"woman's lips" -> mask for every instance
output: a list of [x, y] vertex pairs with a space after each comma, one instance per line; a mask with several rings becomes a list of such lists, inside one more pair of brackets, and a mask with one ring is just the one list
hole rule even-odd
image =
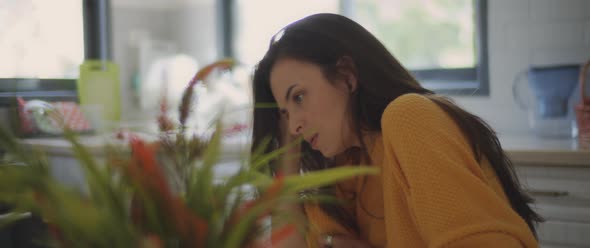
[[312, 147], [312, 148], [317, 150], [317, 146], [318, 134], [316, 134], [311, 138], [310, 143]]

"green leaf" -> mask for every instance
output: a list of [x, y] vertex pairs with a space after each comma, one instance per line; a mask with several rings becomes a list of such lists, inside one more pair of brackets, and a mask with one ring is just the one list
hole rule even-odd
[[251, 159], [251, 161], [256, 161], [260, 160], [260, 157], [263, 156], [266, 149], [272, 140], [272, 137], [270, 136], [266, 136], [255, 149], [252, 153], [250, 157]]
[[278, 109], [278, 107], [277, 103], [271, 102], [266, 102], [264, 103], [256, 103], [254, 106], [254, 108], [273, 108]]
[[290, 176], [285, 179], [285, 183], [290, 190], [296, 192], [307, 189], [317, 188], [328, 185], [336, 183], [336, 182], [356, 176], [374, 174], [376, 174], [380, 171], [376, 168], [365, 166], [340, 166], [342, 167], [333, 168], [319, 171], [315, 171], [312, 173], [305, 174], [301, 176]]
[[[303, 141], [302, 137], [298, 138], [298, 139], [287, 145], [282, 146], [282, 147], [271, 152], [260, 156], [255, 160], [251, 162], [251, 168], [255, 170], [261, 170], [262, 166], [266, 166], [267, 165], [273, 160], [278, 158], [283, 154], [285, 153], [290, 149], [298, 145]], [[295, 159], [290, 157], [288, 158], [285, 159]]]
[[213, 167], [218, 162], [221, 155], [222, 127], [221, 118], [218, 118], [216, 126], [216, 130], [208, 144], [203, 154], [202, 163], [196, 166], [190, 163], [185, 166], [189, 168], [191, 177], [188, 179], [186, 191], [186, 202], [188, 207], [198, 214], [197, 215], [209, 220], [208, 222], [211, 223], [212, 219], [219, 218], [215, 208], [219, 201], [217, 197], [213, 193], [216, 187], [214, 179]]
[[114, 211], [113, 214], [119, 218], [126, 218], [126, 212], [124, 200], [117, 193], [112, 186], [113, 184], [111, 175], [100, 169], [91, 153], [76, 139], [75, 133], [69, 130], [65, 130], [64, 137], [71, 143], [74, 153], [85, 172], [85, 178], [88, 184], [91, 194], [95, 201], [95, 204], [104, 204]]

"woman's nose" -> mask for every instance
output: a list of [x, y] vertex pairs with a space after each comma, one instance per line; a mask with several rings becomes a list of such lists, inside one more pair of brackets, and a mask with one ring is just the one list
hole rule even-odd
[[295, 135], [300, 135], [303, 129], [301, 122], [299, 122], [294, 120], [290, 122], [290, 129], [292, 134]]

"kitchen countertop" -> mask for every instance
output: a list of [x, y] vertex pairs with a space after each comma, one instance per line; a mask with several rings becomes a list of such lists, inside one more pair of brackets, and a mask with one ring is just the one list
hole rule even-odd
[[[31, 147], [45, 152], [54, 155], [68, 156], [73, 155], [70, 142], [63, 138], [30, 138], [26, 139], [22, 139], [23, 143]], [[223, 158], [237, 158], [241, 154], [248, 152], [249, 147], [247, 143], [247, 139], [243, 134], [229, 137], [223, 139], [221, 147], [223, 156]], [[104, 154], [106, 145], [109, 144], [122, 145], [123, 143], [113, 138], [107, 138], [103, 136], [82, 135], [77, 137], [79, 142], [93, 154], [99, 156]], [[143, 140], [149, 141], [155, 139], [147, 137]]]
[[542, 138], [530, 135], [501, 135], [499, 138], [503, 148], [507, 153], [511, 160], [517, 164], [527, 164], [553, 166], [585, 166], [590, 167], [590, 149], [579, 147], [577, 139], [568, 139]]
[[[64, 184], [79, 188], [86, 189], [83, 170], [79, 167], [69, 142], [63, 138], [30, 138], [21, 140], [27, 146], [35, 150], [40, 150], [46, 154], [51, 164], [51, 171], [52, 175]], [[214, 173], [220, 178], [229, 176], [235, 174], [240, 167], [244, 156], [249, 150], [247, 139], [244, 135], [233, 135], [235, 136], [223, 137], [221, 145], [221, 153], [222, 155], [214, 169]], [[95, 158], [100, 159], [104, 158], [107, 144], [112, 145], [126, 149], [126, 142], [118, 140], [113, 137], [82, 135], [77, 139]], [[140, 136], [144, 141], [153, 141], [157, 138], [146, 136]]]
[[[42, 138], [30, 138], [22, 139], [24, 144], [32, 147], [32, 148], [41, 150], [49, 154], [72, 155], [73, 153], [70, 142], [63, 138], [50, 138], [44, 137]], [[94, 155], [101, 155], [104, 153], [105, 141], [104, 137], [96, 136], [78, 136], [78, 141], [87, 149]]]
[[[502, 146], [512, 160], [517, 164], [529, 164], [553, 166], [586, 166], [590, 167], [590, 149], [583, 149], [578, 146], [577, 140], [573, 139], [559, 139], [541, 138], [529, 135], [503, 135], [499, 136]], [[31, 139], [23, 139], [24, 143], [51, 154], [68, 155], [72, 154], [70, 143], [65, 140], [58, 138], [35, 138]], [[243, 135], [226, 139], [222, 143], [223, 154], [227, 157], [231, 157], [238, 158], [240, 154], [248, 153], [249, 146], [248, 142], [249, 138]], [[105, 138], [96, 136], [80, 136], [79, 141], [95, 155], [100, 155], [104, 152]]]

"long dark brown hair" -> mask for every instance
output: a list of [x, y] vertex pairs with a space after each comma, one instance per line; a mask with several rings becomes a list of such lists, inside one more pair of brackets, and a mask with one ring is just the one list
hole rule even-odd
[[[422, 87], [406, 68], [400, 64], [378, 39], [360, 25], [346, 17], [334, 14], [314, 14], [289, 25], [280, 31], [272, 38], [268, 51], [255, 69], [253, 80], [253, 93], [255, 106], [261, 104], [276, 103], [271, 91], [269, 78], [272, 67], [278, 59], [290, 58], [312, 63], [320, 67], [325, 77], [332, 82], [342, 77], [340, 60], [345, 57], [351, 59], [355, 68], [343, 68], [353, 70], [358, 81], [357, 88], [351, 95], [351, 118], [356, 134], [361, 142], [360, 153], [363, 158], [368, 158], [368, 153], [361, 134], [367, 131], [381, 132], [381, 117], [387, 105], [401, 95], [412, 93], [420, 94], [430, 99], [450, 115], [466, 136], [477, 160], [487, 159], [493, 168], [513, 209], [525, 220], [532, 232], [536, 235], [535, 224], [543, 219], [528, 206], [534, 201], [523, 191], [515, 173], [511, 162], [504, 152], [494, 131], [482, 119], [461, 109], [449, 99], [435, 94], [431, 91]], [[265, 148], [267, 153], [279, 148], [279, 132], [278, 127], [279, 113], [276, 109], [255, 107], [253, 115], [253, 152], [270, 136], [272, 142]], [[304, 142], [302, 146], [301, 166], [303, 171], [321, 170], [333, 166], [332, 161], [324, 157]], [[332, 204], [319, 205], [325, 212], [350, 229], [359, 232], [354, 217], [348, 214], [339, 206]], [[333, 193], [333, 187], [323, 190]]]

